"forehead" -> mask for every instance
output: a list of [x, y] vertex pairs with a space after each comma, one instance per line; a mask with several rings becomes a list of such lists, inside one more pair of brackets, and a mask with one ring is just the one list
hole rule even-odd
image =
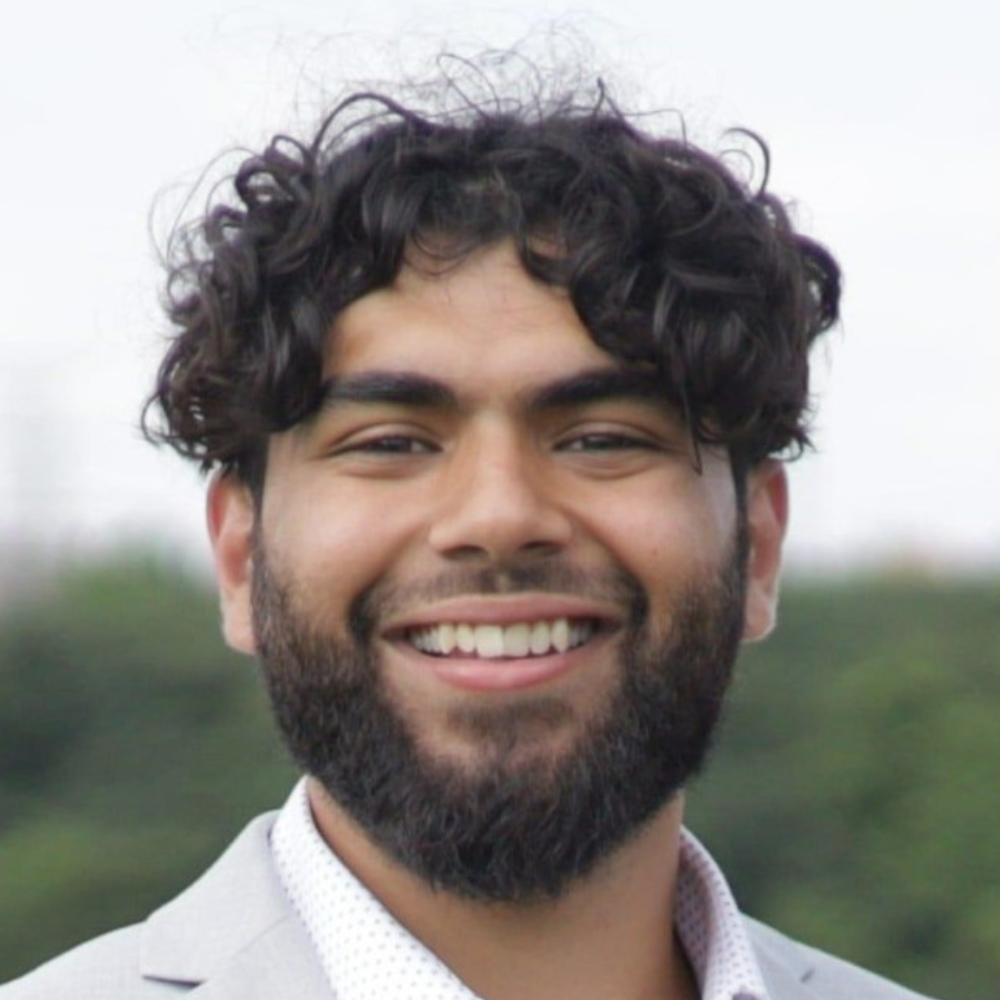
[[471, 392], [508, 383], [564, 376], [568, 370], [620, 367], [616, 360], [593, 342], [564, 290], [533, 280], [523, 269], [511, 244], [506, 243], [487, 248], [444, 270], [418, 258], [403, 268], [393, 285], [358, 299], [341, 314], [332, 332], [324, 362], [324, 379], [371, 370], [413, 370], [460, 383]]

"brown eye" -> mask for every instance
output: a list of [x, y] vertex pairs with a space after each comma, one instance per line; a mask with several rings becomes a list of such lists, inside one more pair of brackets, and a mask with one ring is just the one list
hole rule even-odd
[[434, 448], [426, 442], [410, 436], [392, 434], [364, 440], [349, 446], [344, 450], [374, 454], [396, 455], [423, 454], [434, 452]]
[[648, 449], [652, 447], [649, 441], [633, 436], [619, 433], [603, 432], [595, 432], [581, 435], [566, 442], [561, 446], [561, 450], [573, 452], [602, 452], [635, 449]]

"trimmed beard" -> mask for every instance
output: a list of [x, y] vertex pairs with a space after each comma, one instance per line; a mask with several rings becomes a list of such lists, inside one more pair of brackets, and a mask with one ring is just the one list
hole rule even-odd
[[[458, 573], [404, 592], [378, 582], [352, 602], [346, 636], [323, 631], [301, 611], [293, 582], [277, 578], [260, 537], [255, 537], [252, 589], [253, 623], [265, 680], [279, 731], [298, 766], [311, 775], [381, 850], [434, 888], [481, 901], [507, 903], [557, 897], [630, 839], [698, 772], [708, 753], [742, 635], [747, 547], [746, 527], [741, 523], [726, 559], [712, 577], [690, 581], [674, 609], [669, 631], [657, 638], [646, 593], [636, 578], [621, 567], [599, 577], [556, 564]], [[600, 711], [582, 726], [571, 749], [538, 762], [523, 754], [532, 733], [565, 719], [570, 709], [553, 695], [504, 706], [469, 708], [454, 719], [482, 750], [472, 767], [423, 752], [406, 716], [394, 703], [380, 673], [373, 640], [389, 608], [461, 594], [510, 593], [520, 590], [555, 591], [615, 601], [629, 613], [619, 644], [618, 684]]]

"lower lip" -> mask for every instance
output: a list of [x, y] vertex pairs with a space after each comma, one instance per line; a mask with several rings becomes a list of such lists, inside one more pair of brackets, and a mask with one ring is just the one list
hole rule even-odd
[[411, 660], [416, 659], [422, 669], [430, 671], [438, 679], [450, 686], [470, 691], [491, 692], [515, 691], [548, 683], [574, 670], [605, 638], [599, 635], [580, 646], [562, 653], [526, 658], [508, 658], [488, 659], [469, 657], [441, 657], [424, 654], [408, 646], [403, 647]]

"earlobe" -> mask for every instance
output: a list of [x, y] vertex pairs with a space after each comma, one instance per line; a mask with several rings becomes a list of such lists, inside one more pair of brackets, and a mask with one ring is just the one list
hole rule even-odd
[[255, 505], [248, 488], [233, 473], [215, 473], [209, 487], [207, 501], [207, 524], [212, 547], [219, 591], [223, 633], [227, 643], [236, 650], [250, 654], [255, 652], [250, 599], [253, 562], [253, 540]]
[[776, 621], [782, 551], [789, 513], [787, 475], [783, 464], [775, 460], [767, 460], [751, 470], [748, 476], [746, 500], [749, 541], [747, 576], [747, 589], [744, 620], [744, 641], [755, 641], [765, 638], [772, 630]]

